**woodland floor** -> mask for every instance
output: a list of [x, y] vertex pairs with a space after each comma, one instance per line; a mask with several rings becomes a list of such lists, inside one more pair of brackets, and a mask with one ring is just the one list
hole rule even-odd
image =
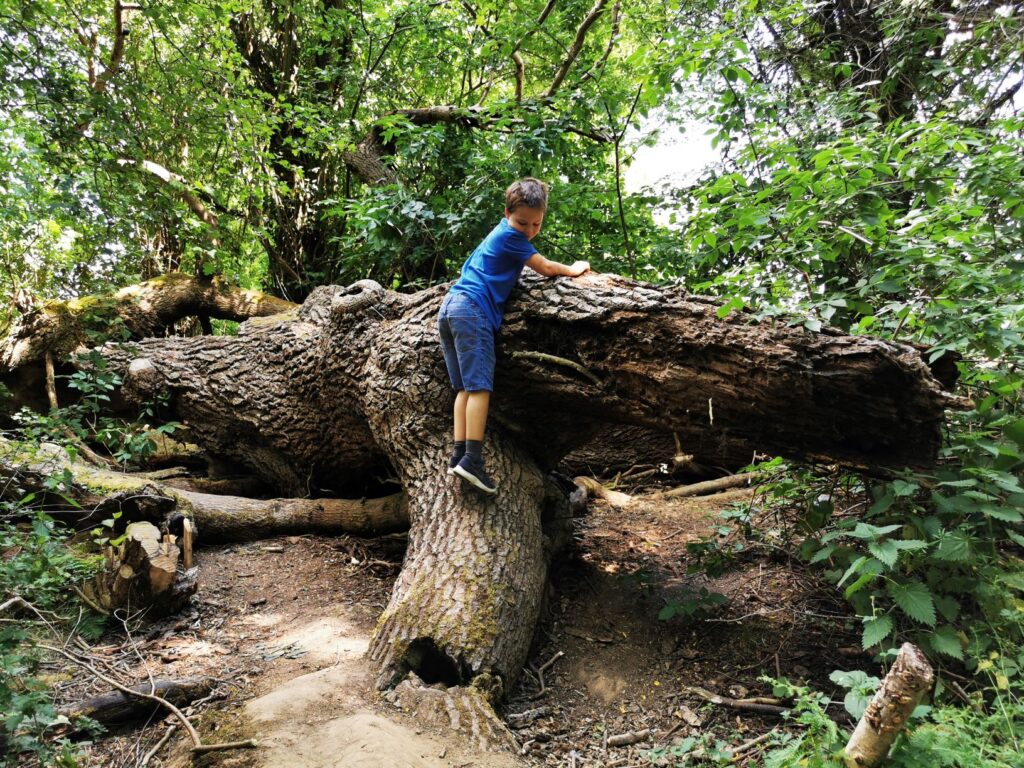
[[[123, 632], [96, 641], [92, 652], [129, 680], [210, 675], [223, 681], [213, 699], [196, 707], [193, 719], [207, 743], [256, 737], [259, 749], [207, 754], [194, 764], [207, 766], [324, 768], [328, 766], [503, 767], [552, 765], [614, 767], [681, 764], [664, 751], [689, 735], [738, 745], [786, 723], [778, 716], [754, 714], [706, 702], [686, 688], [695, 685], [733, 698], [771, 696], [771, 686], [758, 680], [762, 674], [811, 681], [819, 690], [834, 691], [828, 673], [870, 663], [858, 651], [859, 630], [829, 596], [833, 591], [793, 565], [755, 550], [741, 554], [716, 578], [686, 572], [694, 557], [686, 549], [718, 526], [714, 513], [750, 495], [742, 491], [705, 498], [655, 502], [639, 500], [623, 510], [592, 500], [588, 515], [577, 520], [575, 542], [553, 571], [553, 593], [527, 668], [503, 710], [506, 717], [538, 708], [540, 716], [514, 731], [519, 747], [507, 753], [481, 752], [463, 739], [410, 720], [372, 690], [370, 674], [361, 656], [400, 566], [404, 542], [402, 535], [370, 540], [298, 536], [197, 550], [202, 584], [188, 612], [156, 625], [143, 625], [126, 645]], [[111, 734], [87, 748], [90, 766], [135, 767], [174, 722], [160, 715], [147, 727]], [[703, 588], [729, 598], [723, 605], [708, 605], [702, 615], [659, 620], [658, 614], [672, 599], [682, 605]], [[187, 739], [179, 729], [151, 766], [188, 766]], [[104, 684], [78, 676], [57, 687], [65, 702], [105, 690]], [[649, 729], [655, 734], [629, 746], [609, 747], [608, 738]], [[757, 765], [760, 747], [751, 749], [740, 765]], [[541, 693], [537, 670], [554, 659], [544, 672]], [[839, 718], [841, 703], [828, 710]]]

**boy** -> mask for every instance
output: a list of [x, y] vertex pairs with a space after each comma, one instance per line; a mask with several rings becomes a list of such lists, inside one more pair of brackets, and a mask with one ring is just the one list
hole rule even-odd
[[540, 232], [547, 205], [548, 185], [536, 179], [524, 178], [512, 184], [506, 191], [505, 217], [473, 252], [463, 266], [460, 279], [452, 286], [441, 307], [438, 322], [442, 349], [453, 388], [457, 392], [454, 409], [454, 450], [449, 462], [448, 474], [456, 474], [486, 494], [495, 494], [497, 488], [485, 472], [482, 449], [495, 363], [495, 335], [501, 325], [506, 301], [525, 264], [543, 276], [579, 276], [590, 270], [587, 261], [578, 261], [569, 266], [543, 258], [529, 242]]

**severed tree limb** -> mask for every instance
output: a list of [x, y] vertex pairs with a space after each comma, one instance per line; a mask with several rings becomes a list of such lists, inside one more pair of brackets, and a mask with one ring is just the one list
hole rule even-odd
[[904, 643], [892, 667], [865, 711], [844, 750], [845, 763], [850, 768], [874, 768], [884, 761], [894, 741], [904, 727], [912, 712], [931, 688], [934, 681], [934, 672], [923, 652], [913, 644]]
[[608, 0], [596, 0], [595, 4], [581, 23], [577, 31], [575, 38], [552, 83], [545, 95], [548, 99], [555, 95], [582, 49], [588, 31], [602, 13]]
[[682, 486], [667, 491], [652, 493], [651, 498], [677, 498], [704, 495], [714, 493], [722, 490], [750, 485], [760, 477], [760, 473], [754, 472], [747, 472]]
[[44, 644], [37, 644], [41, 648], [62, 656], [72, 663], [85, 669], [93, 674], [97, 678], [127, 695], [137, 697], [151, 701], [167, 709], [180, 721], [193, 743], [192, 749], [193, 753], [242, 748], [254, 748], [258, 746], [257, 742], [251, 739], [219, 744], [204, 744], [201, 738], [189, 719], [177, 706], [161, 696], [125, 686], [96, 669], [93, 665], [64, 649]]
[[574, 482], [586, 490], [588, 495], [605, 500], [615, 507], [620, 507], [625, 506], [633, 501], [633, 497], [628, 494], [612, 490], [607, 488], [594, 478], [584, 476], [574, 477]]
[[407, 498], [403, 492], [376, 499], [279, 499], [262, 500], [206, 494], [177, 490], [175, 494], [188, 502], [194, 519], [205, 541], [248, 541], [288, 533], [309, 533], [369, 535], [407, 530], [409, 523]]
[[58, 713], [70, 718], [88, 717], [105, 725], [123, 723], [149, 717], [159, 709], [159, 704], [134, 694], [155, 694], [177, 706], [184, 706], [209, 694], [217, 683], [212, 677], [192, 677], [182, 679], [159, 679], [142, 683], [131, 687], [132, 696], [120, 690], [112, 691], [61, 707]]

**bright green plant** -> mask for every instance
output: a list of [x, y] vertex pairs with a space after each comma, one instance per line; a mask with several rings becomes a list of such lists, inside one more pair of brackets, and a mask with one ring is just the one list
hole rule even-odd
[[829, 701], [827, 696], [808, 687], [793, 684], [785, 679], [773, 680], [769, 678], [761, 678], [772, 684], [774, 696], [793, 701], [793, 705], [785, 719], [799, 728], [795, 733], [787, 732], [779, 736], [775, 741], [773, 747], [764, 757], [764, 768], [791, 768], [795, 765], [810, 768], [843, 768], [844, 764], [840, 756], [847, 739], [826, 711]]
[[[81, 443], [98, 443], [120, 464], [138, 463], [153, 454], [157, 447], [151, 436], [155, 434], [171, 434], [181, 425], [176, 422], [166, 422], [152, 428], [150, 422], [156, 421], [160, 403], [144, 405], [134, 421], [108, 415], [107, 408], [112, 396], [121, 383], [120, 375], [109, 369], [105, 359], [95, 349], [77, 361], [81, 368], [67, 377], [69, 387], [79, 393], [78, 401], [43, 415], [24, 407], [14, 415], [22, 439], [30, 441], [48, 440], [59, 443], [66, 442], [69, 433]], [[71, 444], [66, 447], [73, 454], [77, 449]]]
[[666, 605], [658, 612], [658, 620], [667, 621], [677, 616], [691, 618], [704, 616], [709, 610], [728, 602], [726, 596], [720, 593], [709, 591], [706, 587], [702, 587], [698, 590], [685, 589], [680, 597], [674, 597], [666, 600]]
[[40, 499], [47, 494], [64, 495], [70, 478], [58, 473], [46, 479], [39, 493], [18, 493], [17, 476], [8, 479], [5, 497], [17, 500], [0, 502], [0, 595], [11, 604], [5, 615], [9, 618], [0, 629], [0, 727], [6, 746], [1, 765], [23, 765], [29, 755], [41, 765], [74, 766], [81, 750], [65, 738], [57, 735], [69, 722], [67, 718], [56, 713], [48, 683], [41, 678], [40, 668], [41, 656], [33, 649], [33, 642], [39, 635], [64, 632], [73, 625], [84, 634], [96, 634], [103, 623], [75, 609], [75, 601], [69, 587], [91, 577], [98, 565], [97, 559], [70, 548], [67, 534], [55, 525], [54, 520], [39, 509]]

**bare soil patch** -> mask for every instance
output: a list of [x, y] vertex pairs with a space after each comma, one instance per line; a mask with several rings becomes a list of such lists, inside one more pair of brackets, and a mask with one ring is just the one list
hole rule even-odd
[[[213, 699], [197, 707], [192, 718], [207, 742], [227, 741], [252, 736], [260, 741], [260, 749], [209, 754], [195, 763], [210, 766], [396, 766], [509, 768], [516, 765], [636, 766], [660, 762], [657, 751], [689, 735], [709, 734], [737, 743], [780, 725], [780, 717], [738, 711], [708, 703], [690, 691], [692, 685], [735, 698], [772, 695], [761, 675], [783, 676], [829, 689], [828, 672], [866, 662], [855, 656], [858, 632], [821, 585], [787, 562], [760, 553], [737, 556], [728, 570], [714, 578], [689, 571], [694, 558], [687, 548], [713, 532], [715, 512], [748, 496], [746, 491], [712, 497], [653, 502], [640, 499], [623, 510], [595, 500], [588, 515], [576, 521], [576, 542], [553, 570], [551, 598], [527, 667], [505, 705], [504, 714], [518, 741], [518, 753], [482, 753], [450, 732], [434, 731], [404, 716], [374, 691], [363, 651], [401, 564], [405, 538], [396, 535], [373, 540], [292, 536], [250, 544], [200, 548], [201, 587], [189, 612], [133, 632], [130, 643], [114, 631], [92, 648], [125, 681], [206, 675], [222, 680]], [[148, 727], [110, 734], [88, 748], [90, 766], [136, 766], [172, 723], [160, 713]], [[149, 766], [188, 766], [187, 740], [179, 731]], [[58, 688], [61, 698], [70, 702], [106, 686], [78, 675]], [[651, 731], [632, 745], [615, 746], [619, 736]], [[675, 603], [678, 615], [659, 619], [659, 613]]]

